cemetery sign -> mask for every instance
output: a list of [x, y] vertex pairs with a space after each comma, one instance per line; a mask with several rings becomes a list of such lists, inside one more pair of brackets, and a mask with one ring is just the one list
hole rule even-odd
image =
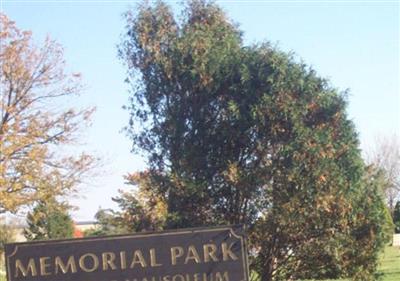
[[131, 235], [33, 242], [7, 244], [5, 248], [7, 281], [248, 281], [247, 251], [243, 226], [186, 229], [165, 232], [143, 233]]

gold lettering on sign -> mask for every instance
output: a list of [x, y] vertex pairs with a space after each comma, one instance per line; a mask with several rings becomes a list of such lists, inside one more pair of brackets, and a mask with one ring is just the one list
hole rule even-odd
[[201, 260], [197, 251], [195, 247], [196, 246], [190, 245], [188, 248], [188, 252], [185, 259], [185, 264], [187, 264], [190, 260], [194, 260], [197, 263], [201, 263]]
[[178, 247], [172, 247], [171, 250], [171, 259], [172, 265], [176, 265], [177, 263], [177, 258], [182, 257], [184, 253], [184, 249], [182, 247], [176, 246]]
[[180, 280], [179, 281], [185, 281], [185, 277], [183, 275], [179, 274], [175, 275], [174, 275], [172, 279], [172, 281], [178, 281], [178, 280], [178, 276]]
[[158, 263], [157, 264], [156, 256], [156, 252], [154, 248], [151, 248], [150, 251], [150, 263], [151, 267], [158, 267], [163, 265]]
[[102, 259], [103, 267], [103, 271], [107, 271], [109, 268], [109, 266], [112, 270], [116, 270], [117, 268], [116, 264], [115, 266], [115, 261], [116, 257], [115, 253], [111, 252], [105, 252], [103, 253], [102, 254]]
[[235, 243], [231, 243], [228, 248], [228, 246], [226, 242], [223, 242], [221, 245], [222, 247], [223, 261], [225, 261], [229, 260], [229, 258], [233, 260], [238, 260], [238, 257], [233, 253], [231, 249], [234, 244]]
[[49, 262], [50, 261], [50, 257], [42, 257], [39, 259], [40, 267], [40, 272], [41, 276], [47, 276], [52, 274], [46, 270], [51, 266]]
[[215, 262], [218, 262], [218, 258], [216, 256], [217, 248], [215, 244], [204, 244], [203, 246], [204, 258], [204, 262], [210, 262], [211, 260]]
[[37, 271], [35, 261], [33, 258], [30, 258], [28, 262], [27, 268], [26, 266], [25, 268], [20, 259], [17, 259], [15, 263], [15, 272], [14, 276], [15, 278], [19, 277], [19, 272], [21, 272], [24, 277], [28, 276], [29, 271], [30, 272], [32, 277], [37, 276]]
[[228, 272], [225, 271], [222, 276], [220, 272], [218, 272], [216, 273], [215, 280], [218, 281], [229, 281], [229, 277]]
[[[86, 272], [93, 272], [98, 269], [99, 265], [99, 260], [97, 256], [94, 254], [92, 253], [88, 253], [80, 257], [79, 261], [79, 265], [82, 270]], [[85, 259], [87, 258], [89, 257], [92, 259], [93, 263], [92, 267], [91, 268], [87, 267], [86, 262], [85, 264]]]
[[195, 273], [194, 276], [194, 281], [199, 281], [200, 279], [200, 274], [199, 273]]
[[67, 263], [66, 265], [58, 255], [56, 258], [55, 256], [55, 274], [59, 274], [59, 268], [63, 274], [65, 274], [69, 271], [71, 271], [71, 273], [76, 273], [77, 271], [76, 263], [75, 260], [74, 256], [69, 256]]
[[125, 251], [121, 251], [120, 254], [121, 265], [121, 269], [126, 269], [126, 253]]
[[[48, 276], [54, 275], [60, 278], [60, 274], [74, 274], [78, 272], [95, 273], [103, 275], [108, 271], [117, 271], [136, 269], [150, 275], [151, 271], [147, 270], [148, 267], [176, 266], [177, 265], [182, 266], [192, 265], [197, 267], [189, 270], [190, 274], [185, 270], [178, 272], [181, 274], [158, 276], [151, 276], [140, 278], [134, 277], [118, 281], [229, 281], [232, 273], [227, 271], [215, 272], [206, 271], [201, 272], [202, 268], [201, 263], [221, 263], [228, 262], [228, 266], [233, 265], [230, 261], [238, 261], [242, 254], [239, 241], [227, 240], [217, 243], [210, 239], [202, 244], [195, 245], [189, 244], [185, 241], [179, 246], [168, 247], [168, 243], [165, 243], [164, 248], [149, 248], [147, 244], [142, 248], [125, 249], [119, 251], [111, 249], [108, 249], [103, 252], [92, 253], [99, 250], [88, 251], [84, 253], [74, 253], [71, 248], [71, 255], [67, 256], [65, 251], [62, 251], [66, 256], [39, 256], [41, 251], [35, 253], [36, 257], [25, 256], [19, 260], [17, 255], [14, 262], [16, 267], [11, 267], [10, 276], [18, 280], [29, 277], [36, 277], [51, 278]], [[170, 251], [170, 261], [165, 261], [161, 259], [162, 255], [158, 251]], [[110, 281], [113, 277], [102, 276]], [[247, 262], [244, 259], [243, 266]], [[196, 270], [199, 273], [191, 273]], [[195, 243], [193, 238], [190, 242]], [[161, 272], [167, 273], [163, 269]]]
[[133, 259], [130, 268], [134, 268], [136, 264], [140, 264], [143, 268], [148, 266], [145, 260], [141, 251], [140, 250], [136, 250], [133, 255]]

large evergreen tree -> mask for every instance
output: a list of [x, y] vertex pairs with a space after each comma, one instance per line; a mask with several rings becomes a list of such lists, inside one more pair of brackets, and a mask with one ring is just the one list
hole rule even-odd
[[72, 238], [74, 233], [74, 225], [72, 219], [68, 213], [68, 206], [58, 203], [54, 198], [46, 201], [42, 201], [37, 204], [32, 211], [27, 214], [27, 221], [28, 227], [24, 231], [24, 235], [27, 240], [44, 240], [57, 239]]
[[[131, 119], [128, 131], [133, 141], [135, 151], [148, 155], [149, 170], [134, 182], [151, 198], [163, 201], [167, 205], [165, 228], [244, 223], [248, 226], [255, 255], [252, 265], [263, 281], [350, 276], [363, 280], [372, 274], [376, 268], [366, 257], [375, 259], [385, 237], [378, 235], [384, 222], [378, 220], [385, 211], [380, 195], [366, 195], [365, 170], [358, 146], [357, 134], [352, 123], [347, 116], [345, 95], [316, 74], [314, 70], [267, 43], [246, 47], [241, 40], [241, 33], [218, 6], [209, 1], [188, 1], [180, 22], [176, 21], [169, 7], [161, 1], [154, 5], [142, 4], [136, 12], [127, 12], [127, 33], [120, 47], [120, 56], [128, 68], [128, 81], [133, 86], [130, 105]], [[370, 208], [378, 208], [371, 224], [367, 215], [361, 225], [355, 223], [358, 217], [369, 212]], [[356, 242], [370, 232], [380, 242], [374, 245]], [[355, 247], [364, 250], [364, 261], [355, 256], [350, 267], [348, 259]], [[133, 207], [140, 213], [137, 202], [124, 195], [119, 200], [124, 204], [134, 202]], [[374, 196], [369, 202], [375, 202], [374, 206], [363, 203], [368, 196]], [[149, 201], [140, 201], [148, 207], [156, 206]], [[360, 235], [354, 235], [353, 230], [358, 228]]]

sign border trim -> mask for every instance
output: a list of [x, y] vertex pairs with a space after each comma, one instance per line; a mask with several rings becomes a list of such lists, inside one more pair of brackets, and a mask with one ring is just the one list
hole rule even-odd
[[27, 242], [6, 244], [6, 246], [14, 246], [14, 250], [11, 254], [6, 256], [7, 263], [6, 272], [7, 276], [7, 280], [12, 280], [10, 276], [11, 269], [10, 268], [10, 263], [9, 259], [15, 255], [18, 251], [18, 249], [25, 246], [34, 245], [63, 244], [76, 243], [90, 241], [104, 241], [116, 239], [132, 239], [150, 237], [157, 236], [161, 236], [180, 235], [193, 233], [212, 232], [218, 231], [229, 230], [230, 234], [236, 238], [240, 240], [242, 248], [242, 264], [244, 271], [244, 277], [241, 281], [249, 281], [249, 266], [247, 256], [247, 244], [245, 239], [246, 235], [243, 233], [242, 235], [235, 233], [234, 228], [240, 228], [245, 231], [244, 225], [232, 225], [221, 227], [222, 226], [210, 227], [202, 227], [182, 229], [178, 229], [168, 230], [157, 232], [149, 232], [129, 234], [116, 235], [101, 237], [84, 238], [72, 239], [55, 240]]

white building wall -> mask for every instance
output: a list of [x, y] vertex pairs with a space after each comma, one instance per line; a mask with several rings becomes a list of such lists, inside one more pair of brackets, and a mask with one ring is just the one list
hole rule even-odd
[[393, 241], [392, 245], [396, 247], [400, 247], [400, 234], [394, 234], [393, 237]]

